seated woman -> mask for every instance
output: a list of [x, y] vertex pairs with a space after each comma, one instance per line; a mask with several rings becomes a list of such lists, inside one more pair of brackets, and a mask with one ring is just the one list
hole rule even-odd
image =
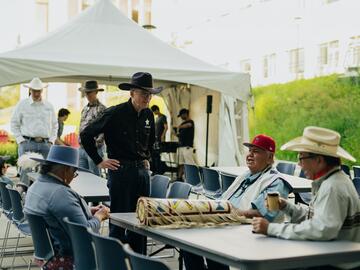
[[69, 234], [65, 228], [66, 228], [63, 218], [68, 217], [70, 221], [84, 225], [97, 232], [101, 222], [109, 217], [109, 209], [101, 205], [90, 209], [80, 196], [69, 185], [73, 179], [77, 174], [77, 169], [81, 169], [78, 165], [78, 158], [79, 154], [77, 149], [65, 146], [54, 145], [50, 149], [47, 159], [32, 158], [42, 163], [39, 178], [29, 188], [26, 197], [24, 211], [26, 213], [42, 216], [46, 221], [53, 244], [55, 255], [42, 269], [62, 269], [66, 270], [73, 269], [73, 253]]
[[6, 185], [10, 184], [9, 185], [13, 186], [14, 184], [12, 180], [5, 175], [7, 170], [8, 166], [5, 162], [5, 159], [2, 157], [0, 157], [0, 182], [5, 183]]

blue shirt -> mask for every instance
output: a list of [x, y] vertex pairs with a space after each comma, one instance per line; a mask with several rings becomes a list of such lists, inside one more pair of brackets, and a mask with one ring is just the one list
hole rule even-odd
[[100, 228], [100, 221], [96, 218], [92, 216], [90, 210], [86, 204], [78, 194], [68, 186], [54, 177], [49, 175], [40, 175], [37, 181], [32, 184], [28, 190], [25, 200], [24, 212], [27, 213], [42, 216], [48, 225], [50, 235], [53, 241], [55, 252], [61, 255], [73, 255], [71, 246], [70, 235], [63, 220], [64, 217], [68, 217], [70, 221], [89, 227], [96, 231]]
[[[279, 213], [279, 211], [270, 211], [266, 208], [265, 201], [268, 192], [279, 192], [280, 196], [284, 198], [287, 198], [292, 189], [287, 182], [284, 182], [280, 177], [272, 182], [268, 187], [261, 191], [261, 192], [254, 201], [251, 201], [252, 209], [257, 209], [263, 217], [269, 221], [273, 221]], [[233, 205], [233, 206], [238, 208], [243, 194], [247, 187], [254, 183], [264, 172], [264, 171], [254, 174], [249, 173], [245, 178], [245, 179], [235, 193], [230, 196], [229, 200]], [[270, 174], [278, 172], [272, 170]]]

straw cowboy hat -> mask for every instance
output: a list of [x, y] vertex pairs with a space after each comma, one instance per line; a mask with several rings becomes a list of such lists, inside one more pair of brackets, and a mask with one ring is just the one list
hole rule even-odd
[[47, 87], [48, 86], [47, 84], [43, 84], [41, 80], [39, 79], [41, 78], [35, 77], [34, 77], [29, 84], [25, 84], [24, 87], [29, 88], [35, 90], [42, 90], [42, 89]]
[[335, 157], [342, 158], [355, 162], [357, 160], [352, 156], [339, 145], [341, 137], [339, 133], [329, 129], [314, 126], [310, 126], [305, 128], [301, 137], [298, 137], [281, 146], [281, 150], [289, 150], [299, 152], [307, 152], [329, 156]]
[[91, 81], [86, 81], [83, 87], [80, 87], [78, 90], [86, 93], [96, 91], [104, 91], [104, 89], [98, 87], [98, 82], [94, 80], [89, 80]]
[[82, 171], [90, 172], [89, 170], [79, 167], [79, 150], [75, 148], [67, 146], [56, 145], [52, 145], [49, 151], [48, 155], [46, 159], [32, 157], [31, 159], [32, 159], [41, 163], [51, 163], [60, 164], [72, 167]]
[[162, 87], [154, 88], [153, 85], [153, 81], [152, 76], [150, 73], [144, 72], [137, 72], [132, 76], [131, 81], [130, 83], [120, 83], [118, 87], [123, 90], [130, 90], [134, 88], [141, 89], [149, 92], [152, 94], [157, 94], [161, 92], [163, 90]]

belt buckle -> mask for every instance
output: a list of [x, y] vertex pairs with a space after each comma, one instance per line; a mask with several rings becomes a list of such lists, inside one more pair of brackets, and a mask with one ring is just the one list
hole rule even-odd
[[40, 143], [44, 141], [44, 139], [40, 137], [35, 137], [34, 140], [35, 142]]

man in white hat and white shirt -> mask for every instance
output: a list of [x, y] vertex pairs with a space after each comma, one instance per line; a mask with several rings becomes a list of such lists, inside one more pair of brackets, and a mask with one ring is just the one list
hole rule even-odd
[[[294, 151], [298, 153], [299, 164], [304, 171], [307, 178], [313, 180], [312, 187], [312, 199], [308, 207], [300, 204], [296, 205], [291, 204], [284, 199], [280, 198], [279, 203], [281, 210], [291, 218], [290, 222], [280, 224], [270, 223], [264, 218], [253, 218], [253, 231], [259, 233], [286, 239], [303, 240], [344, 240], [360, 242], [360, 203], [359, 196], [350, 178], [341, 169], [341, 158], [356, 162], [355, 158], [353, 157], [340, 146], [340, 134], [332, 130], [323, 128], [310, 126], [305, 128], [302, 136], [294, 139], [282, 146], [281, 149]], [[360, 263], [358, 262], [353, 264], [346, 264], [334, 266], [326, 266], [326, 268], [310, 268], [313, 269], [359, 269]]]
[[[30, 96], [27, 98], [18, 102], [11, 119], [11, 130], [15, 137], [18, 144], [18, 153], [19, 157], [26, 152], [36, 152], [41, 154], [45, 158], [47, 157], [50, 147], [55, 141], [57, 137], [58, 124], [56, 115], [53, 106], [47, 101], [42, 98], [42, 94], [43, 88], [47, 87], [39, 78], [34, 77], [29, 84], [25, 84], [25, 87], [29, 88]], [[27, 170], [22, 170], [20, 179], [24, 184], [29, 184], [29, 181], [26, 175]]]

